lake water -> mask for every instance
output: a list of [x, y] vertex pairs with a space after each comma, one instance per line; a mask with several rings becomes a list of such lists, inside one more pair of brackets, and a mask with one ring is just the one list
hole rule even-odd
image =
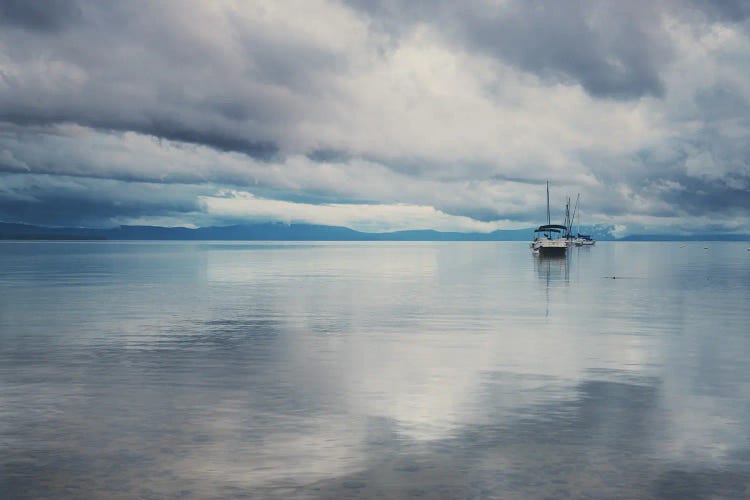
[[321, 243], [0, 242], [0, 495], [4, 497], [102, 498], [239, 497], [268, 498], [733, 498], [750, 497], [750, 254], [747, 243], [599, 243], [594, 248], [573, 249], [567, 260], [543, 260], [532, 255], [526, 243]]

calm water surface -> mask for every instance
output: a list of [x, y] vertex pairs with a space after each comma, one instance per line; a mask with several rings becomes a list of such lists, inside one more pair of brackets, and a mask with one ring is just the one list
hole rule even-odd
[[446, 498], [750, 498], [750, 255], [744, 243], [598, 243], [595, 248], [575, 249], [566, 260], [541, 260], [532, 256], [526, 243], [252, 243], [4, 242], [0, 244], [0, 497], [165, 498], [175, 497]]

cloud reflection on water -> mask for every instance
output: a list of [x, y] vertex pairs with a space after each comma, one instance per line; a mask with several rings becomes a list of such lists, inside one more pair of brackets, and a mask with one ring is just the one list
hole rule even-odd
[[[233, 250], [178, 245], [165, 260], [160, 253], [137, 252], [138, 259], [123, 259], [105, 244], [85, 258], [103, 270], [83, 286], [68, 282], [66, 308], [59, 307], [60, 294], [45, 285], [44, 274], [23, 275], [35, 263], [9, 259], [4, 264], [11, 275], [0, 319], [0, 434], [5, 447], [0, 486], [21, 496], [224, 496], [250, 493], [265, 497], [397, 496], [599, 496], [743, 496], [750, 483], [750, 410], [746, 404], [750, 373], [744, 356], [749, 343], [736, 311], [750, 291], [729, 294], [720, 287], [679, 286], [686, 278], [696, 279], [694, 256], [676, 257], [650, 246], [608, 245], [555, 262], [536, 261], [524, 244], [323, 244], [288, 250], [237, 247]], [[614, 263], [636, 275], [643, 264], [653, 269], [662, 264], [665, 279], [602, 280]], [[63, 250], [48, 263], [78, 261], [75, 247], [57, 247]], [[36, 307], [39, 313], [27, 322], [19, 313]], [[722, 342], [713, 341], [707, 321], [722, 335]]]

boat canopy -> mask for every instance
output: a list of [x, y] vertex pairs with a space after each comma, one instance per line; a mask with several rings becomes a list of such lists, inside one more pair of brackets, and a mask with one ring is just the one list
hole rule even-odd
[[589, 235], [582, 234], [578, 233], [577, 237], [582, 239], [589, 240], [591, 239], [591, 236]]
[[538, 226], [540, 227], [533, 232], [557, 232], [566, 231], [569, 229], [565, 226], [561, 225], [549, 224], [550, 225], [546, 225]]

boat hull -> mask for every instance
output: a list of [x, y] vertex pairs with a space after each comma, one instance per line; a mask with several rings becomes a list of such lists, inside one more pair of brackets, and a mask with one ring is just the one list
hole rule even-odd
[[591, 246], [595, 245], [595, 240], [582, 238], [576, 238], [572, 241], [574, 241], [575, 246], [579, 247], [584, 246]]
[[566, 254], [567, 247], [540, 247], [536, 252], [541, 256], [565, 256]]
[[562, 239], [554, 239], [540, 238], [532, 242], [531, 247], [533, 252], [540, 255], [549, 256], [562, 256], [566, 255], [568, 246], [566, 240]]

